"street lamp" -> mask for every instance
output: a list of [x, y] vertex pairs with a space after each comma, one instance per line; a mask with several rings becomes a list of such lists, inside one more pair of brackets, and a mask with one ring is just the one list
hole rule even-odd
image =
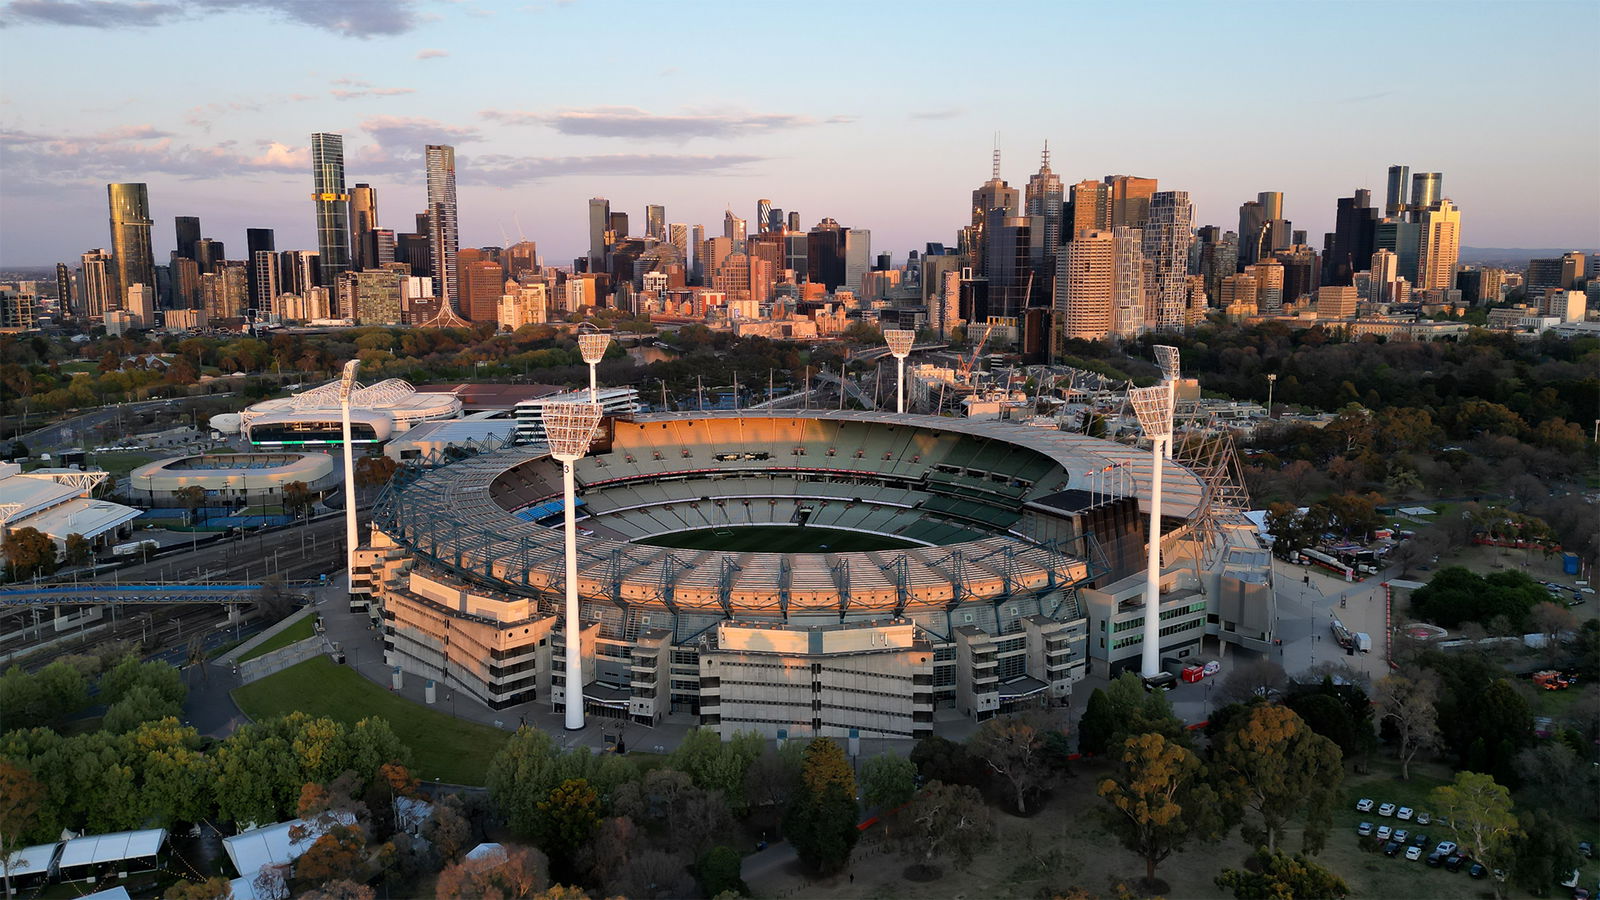
[[1272, 418], [1273, 400], [1273, 390], [1278, 376], [1275, 374], [1267, 374], [1267, 379], [1269, 383], [1269, 390], [1267, 406], [1267, 416], [1269, 420]]
[[911, 350], [915, 339], [915, 331], [906, 329], [890, 329], [883, 332], [891, 354], [896, 358], [898, 367], [897, 382], [897, 413], [905, 414], [905, 361]]
[[355, 553], [357, 542], [356, 496], [350, 402], [355, 383], [355, 377], [360, 365], [359, 359], [352, 359], [345, 364], [339, 390], [345, 484], [347, 594], [353, 598], [354, 586]]
[[574, 462], [588, 452], [594, 432], [602, 414], [599, 403], [556, 402], [544, 404], [542, 418], [551, 454], [562, 463], [565, 554], [565, 725], [566, 730], [581, 730], [584, 726], [582, 668], [577, 580]]
[[597, 364], [602, 360], [611, 341], [611, 334], [596, 332], [585, 332], [578, 335], [578, 341], [581, 357], [590, 368], [590, 403], [598, 403], [597, 390]]
[[1152, 446], [1152, 462], [1150, 511], [1141, 673], [1146, 679], [1160, 672], [1159, 634], [1159, 598], [1162, 488], [1164, 449], [1170, 452], [1173, 414], [1173, 395], [1168, 385], [1156, 386], [1129, 390], [1128, 396], [1140, 424]]

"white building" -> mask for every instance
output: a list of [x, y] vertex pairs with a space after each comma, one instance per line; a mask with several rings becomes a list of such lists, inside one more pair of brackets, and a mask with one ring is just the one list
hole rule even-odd
[[[515, 406], [516, 418], [516, 438], [518, 443], [545, 443], [545, 434], [542, 413], [545, 405], [551, 403], [589, 402], [590, 395], [587, 389], [530, 400], [519, 401]], [[638, 411], [639, 396], [635, 388], [612, 387], [598, 389], [597, 398], [605, 416], [630, 415]]]
[[140, 515], [137, 509], [91, 497], [93, 490], [106, 480], [108, 473], [61, 469], [39, 470], [23, 473], [17, 463], [0, 463], [0, 535], [25, 527], [31, 527], [49, 536], [57, 546], [58, 553], [65, 552], [68, 535], [79, 534], [98, 547], [107, 547], [129, 530], [126, 526]]

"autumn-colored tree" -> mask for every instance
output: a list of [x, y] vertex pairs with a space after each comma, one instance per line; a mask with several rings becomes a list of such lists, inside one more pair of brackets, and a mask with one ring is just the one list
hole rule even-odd
[[294, 862], [294, 878], [301, 891], [343, 879], [365, 881], [366, 839], [361, 830], [355, 826], [335, 825], [323, 834]]
[[206, 496], [204, 488], [199, 485], [187, 485], [175, 491], [174, 496], [187, 511], [192, 525], [195, 512], [205, 504]]
[[376, 893], [371, 886], [349, 879], [339, 879], [298, 895], [298, 900], [374, 900]]
[[1401, 780], [1409, 780], [1409, 765], [1418, 754], [1437, 745], [1440, 737], [1436, 707], [1439, 688], [1437, 675], [1428, 670], [1409, 666], [1379, 680], [1375, 686], [1377, 703], [1384, 721], [1391, 723], [1395, 731], [1395, 751], [1402, 765]]
[[471, 826], [460, 810], [460, 802], [455, 795], [450, 795], [435, 802], [423, 827], [423, 835], [445, 862], [452, 862], [467, 849], [472, 833]]
[[285, 484], [282, 489], [281, 502], [286, 512], [294, 516], [301, 514], [312, 502], [311, 492], [307, 484], [303, 481], [294, 481]]
[[387, 484], [396, 472], [398, 464], [395, 460], [385, 455], [359, 457], [356, 461], [355, 468], [356, 483], [358, 487], [373, 487]]
[[57, 566], [57, 551], [54, 541], [47, 535], [30, 525], [8, 531], [0, 545], [0, 551], [5, 556], [7, 577], [12, 580], [25, 580], [35, 576], [52, 574]]
[[996, 828], [991, 810], [976, 789], [965, 785], [948, 785], [935, 781], [927, 785], [896, 818], [897, 827], [892, 834], [897, 844], [920, 857], [920, 865], [937, 877], [937, 860], [949, 860], [964, 869], [980, 851], [995, 839]]
[[10, 879], [13, 854], [23, 846], [23, 836], [31, 827], [45, 794], [43, 786], [35, 779], [30, 771], [0, 757], [0, 865], [4, 870], [6, 896], [12, 896]]
[[855, 780], [842, 748], [829, 738], [816, 737], [806, 746], [799, 786], [784, 819], [784, 831], [804, 865], [819, 873], [836, 872], [846, 864], [859, 834], [856, 828]]
[[1291, 857], [1283, 853], [1259, 849], [1255, 855], [1250, 866], [1243, 870], [1225, 869], [1214, 880], [1218, 887], [1231, 888], [1237, 900], [1294, 900], [1298, 898], [1343, 898], [1349, 894], [1349, 888], [1344, 880], [1329, 870], [1301, 856]]
[[1026, 714], [986, 720], [968, 743], [969, 751], [1010, 786], [1015, 810], [1018, 815], [1027, 815], [1029, 797], [1037, 791], [1049, 773], [1044, 733], [1051, 726], [1037, 715]]
[[539, 834], [542, 847], [556, 859], [570, 861], [575, 851], [587, 841], [600, 821], [602, 810], [598, 795], [586, 779], [566, 779], [548, 793], [546, 798], [538, 803], [540, 818]]
[[68, 565], [84, 565], [91, 561], [93, 554], [93, 549], [89, 540], [79, 533], [74, 532], [68, 535], [65, 542], [64, 562]]
[[1219, 837], [1223, 827], [1215, 791], [1201, 780], [1202, 764], [1192, 751], [1158, 734], [1146, 734], [1125, 739], [1117, 773], [1099, 783], [1096, 791], [1110, 806], [1101, 812], [1108, 827], [1120, 838], [1126, 848], [1142, 857], [1146, 864], [1146, 881], [1154, 883], [1156, 867], [1191, 838], [1212, 839]]
[[476, 858], [447, 865], [439, 875], [435, 896], [441, 900], [506, 900], [542, 895], [549, 885], [548, 862], [543, 853], [531, 847], [503, 846]]
[[165, 900], [231, 900], [233, 894], [230, 880], [222, 876], [215, 876], [200, 881], [180, 880], [166, 889], [162, 896]]
[[1237, 720], [1212, 749], [1213, 777], [1223, 801], [1234, 807], [1254, 810], [1262, 820], [1260, 826], [1244, 825], [1244, 838], [1254, 844], [1264, 843], [1274, 853], [1287, 821], [1297, 813], [1306, 812], [1305, 839], [1308, 847], [1319, 848], [1331, 822], [1331, 800], [1344, 778], [1339, 746], [1314, 732], [1291, 710], [1282, 706], [1259, 705]]
[[[1464, 853], [1492, 867], [1505, 867], [1520, 831], [1509, 790], [1496, 782], [1491, 775], [1465, 771], [1456, 773], [1453, 783], [1436, 788], [1430, 793], [1430, 804], [1436, 811], [1435, 816], [1446, 823]], [[1497, 892], [1503, 889], [1497, 881]]]

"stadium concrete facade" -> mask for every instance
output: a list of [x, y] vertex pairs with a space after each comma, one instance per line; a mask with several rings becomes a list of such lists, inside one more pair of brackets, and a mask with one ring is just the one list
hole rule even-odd
[[[1150, 453], [1140, 448], [1065, 431], [1001, 422], [864, 412], [720, 412], [607, 418], [590, 454], [576, 464], [583, 685], [565, 685], [560, 468], [541, 445], [508, 448], [400, 476], [379, 503], [368, 543], [358, 551], [353, 601], [382, 623], [388, 663], [504, 708], [536, 700], [560, 709], [580, 695], [587, 712], [651, 724], [675, 715], [719, 731], [905, 737], [928, 735], [945, 716], [981, 719], [1016, 709], [1065, 703], [1084, 674], [1137, 668], [1142, 628]], [[1267, 555], [1248, 519], [1219, 505], [1208, 477], [1178, 462], [1163, 466], [1160, 637], [1163, 656], [1193, 657], [1206, 643], [1267, 649], [1275, 620]], [[817, 536], [839, 548], [785, 553], [663, 547], [678, 535], [728, 541], [755, 526]]]
[[150, 506], [167, 507], [184, 505], [179, 492], [187, 487], [198, 486], [205, 492], [207, 505], [280, 503], [285, 485], [302, 482], [312, 494], [320, 494], [338, 485], [342, 480], [330, 456], [318, 453], [211, 453], [162, 459], [136, 468], [129, 475], [129, 492], [132, 497]]

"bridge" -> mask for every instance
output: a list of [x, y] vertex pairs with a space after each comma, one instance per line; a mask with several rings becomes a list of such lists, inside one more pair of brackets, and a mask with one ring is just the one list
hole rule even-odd
[[[84, 584], [58, 584], [0, 589], [0, 607], [12, 606], [99, 605], [114, 604], [125, 605], [209, 604], [242, 605], [259, 602], [262, 585], [258, 583], [88, 583]], [[285, 590], [303, 589], [313, 583], [284, 583]]]
[[[889, 347], [881, 346], [857, 352], [851, 352], [847, 354], [847, 360], [854, 362], [869, 362], [883, 357], [890, 354]], [[929, 343], [916, 345], [911, 348], [911, 353], [948, 349], [950, 345], [946, 343]]]

